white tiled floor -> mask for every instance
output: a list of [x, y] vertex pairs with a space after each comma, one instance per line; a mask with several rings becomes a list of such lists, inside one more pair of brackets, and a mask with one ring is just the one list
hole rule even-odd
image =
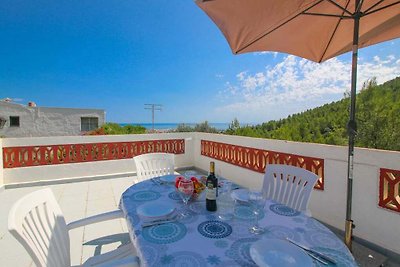
[[[29, 256], [25, 250], [7, 230], [8, 213], [11, 207], [16, 200], [29, 193], [46, 187], [50, 187], [55, 195], [57, 200], [66, 219], [67, 223], [79, 219], [92, 215], [116, 209], [120, 199], [121, 194], [130, 186], [135, 182], [134, 176], [133, 177], [119, 178], [52, 185], [28, 187], [13, 189], [6, 189], [0, 192], [0, 266], [14, 266], [23, 267], [34, 266]], [[96, 245], [82, 245], [86, 242], [106, 236], [112, 236], [114, 241], [120, 239], [125, 242], [129, 239], [127, 235], [112, 235], [116, 234], [127, 233], [127, 228], [124, 219], [117, 219], [83, 227], [70, 231], [71, 247], [71, 257], [72, 265], [79, 265], [95, 254], [96, 246], [103, 253], [114, 249], [122, 243], [116, 242], [100, 246]]]

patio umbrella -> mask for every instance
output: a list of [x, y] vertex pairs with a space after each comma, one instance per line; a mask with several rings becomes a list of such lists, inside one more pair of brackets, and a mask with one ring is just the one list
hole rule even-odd
[[394, 0], [196, 0], [197, 5], [204, 10], [207, 14], [221, 30], [228, 42], [234, 54], [259, 51], [274, 51], [288, 53], [314, 61], [319, 63], [352, 50], [352, 56], [350, 116], [347, 127], [349, 136], [348, 155], [347, 200], [345, 234], [345, 244], [351, 249], [353, 222], [351, 218], [354, 143], [355, 136], [357, 130], [355, 116], [356, 86], [357, 72], [357, 58], [358, 48], [400, 37], [400, 1]]

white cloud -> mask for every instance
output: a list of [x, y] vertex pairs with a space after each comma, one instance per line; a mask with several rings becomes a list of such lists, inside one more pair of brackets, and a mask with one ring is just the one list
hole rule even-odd
[[374, 57], [374, 62], [367, 62], [359, 64], [358, 71], [358, 87], [360, 87], [364, 81], [376, 76], [378, 84], [382, 83], [386, 81], [394, 78], [400, 75], [400, 59], [396, 59], [395, 55], [388, 55], [385, 60], [378, 57]]
[[[334, 58], [320, 64], [289, 55], [276, 65], [267, 67], [261, 72], [254, 72], [244, 71], [237, 74], [235, 81], [227, 83], [224, 89], [220, 91], [219, 95], [223, 95], [225, 104], [216, 109], [217, 113], [224, 114], [227, 119], [236, 117], [245, 122], [264, 121], [279, 118], [295, 112], [299, 112], [322, 104], [337, 100], [343, 97], [344, 92], [350, 90], [351, 76], [351, 63]], [[364, 81], [373, 77], [377, 77], [377, 82], [382, 83], [400, 75], [400, 60], [392, 54], [383, 59], [377, 56], [370, 61], [359, 60], [357, 88], [361, 88]]]
[[225, 77], [224, 76], [223, 74], [218, 73], [216, 74], [215, 75], [215, 76], [217, 79], [221, 79]]
[[278, 54], [278, 52], [268, 51], [263, 51], [261, 52], [256, 52], [252, 54], [257, 55], [272, 55], [274, 59], [275, 58], [276, 58]]

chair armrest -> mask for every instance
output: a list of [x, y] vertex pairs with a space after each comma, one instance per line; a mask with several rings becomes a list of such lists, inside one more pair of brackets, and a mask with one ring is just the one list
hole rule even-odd
[[76, 221], [70, 222], [67, 226], [68, 230], [74, 229], [79, 227], [100, 222], [124, 217], [123, 211], [118, 209], [113, 211], [108, 212], [99, 214], [81, 219]]
[[312, 217], [312, 213], [311, 212], [308, 208], [307, 210], [303, 212], [306, 216], [311, 217]]

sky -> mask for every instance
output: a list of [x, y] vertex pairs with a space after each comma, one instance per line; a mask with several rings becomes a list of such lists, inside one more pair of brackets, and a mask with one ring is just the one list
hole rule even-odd
[[[258, 123], [280, 118], [341, 99], [350, 86], [351, 53], [347, 53], [320, 64], [286, 54], [273, 52], [263, 52], [233, 55], [223, 35], [203, 11], [198, 8], [192, 0], [120, 0], [116, 1], [106, 0], [1, 0], [0, 5], [0, 99], [8, 97], [17, 103], [26, 104], [33, 100], [38, 106], [105, 109], [107, 121], [123, 123], [136, 122], [151, 122], [151, 112], [144, 109], [144, 104], [151, 103], [162, 104], [162, 111], [156, 112], [156, 122], [231, 122], [235, 117], [242, 123]], [[400, 38], [359, 50], [358, 86], [368, 79], [376, 77], [379, 84], [400, 75]]]

